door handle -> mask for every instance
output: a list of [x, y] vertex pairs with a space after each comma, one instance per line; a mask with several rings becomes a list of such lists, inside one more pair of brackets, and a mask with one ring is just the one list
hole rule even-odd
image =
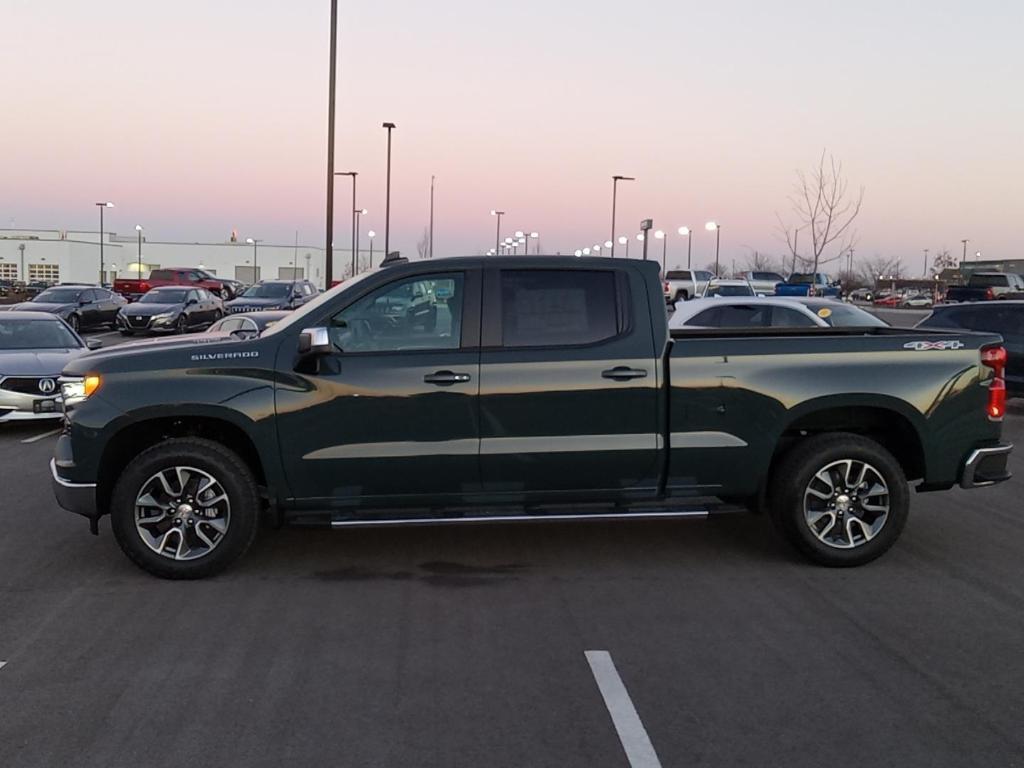
[[449, 386], [453, 384], [469, 382], [471, 378], [470, 374], [453, 372], [446, 370], [424, 375], [424, 382], [441, 386]]
[[619, 381], [623, 381], [645, 377], [648, 375], [647, 370], [630, 368], [625, 366], [619, 366], [605, 371], [601, 374], [603, 378]]

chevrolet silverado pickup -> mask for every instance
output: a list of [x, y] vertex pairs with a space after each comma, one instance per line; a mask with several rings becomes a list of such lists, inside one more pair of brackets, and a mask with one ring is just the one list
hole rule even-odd
[[50, 468], [58, 504], [89, 519], [93, 533], [106, 514], [122, 551], [136, 564], [162, 578], [198, 578], [220, 571], [248, 549], [264, 515], [277, 522], [335, 527], [497, 521], [689, 517], [739, 506], [769, 513], [780, 532], [808, 559], [829, 566], [859, 565], [891, 548], [907, 521], [911, 487], [920, 492], [991, 485], [1006, 480], [1009, 445], [1000, 440], [1005, 400], [1005, 353], [998, 334], [872, 327], [669, 329], [655, 262], [563, 257], [467, 257], [414, 262], [376, 269], [325, 293], [253, 339], [213, 336], [131, 345], [85, 355], [66, 366], [62, 380], [65, 422]]

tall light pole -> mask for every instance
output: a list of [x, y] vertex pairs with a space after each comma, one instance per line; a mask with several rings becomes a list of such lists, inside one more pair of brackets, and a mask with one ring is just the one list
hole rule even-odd
[[[355, 228], [355, 251], [356, 257], [354, 262], [356, 271], [358, 270], [359, 264], [358, 256], [360, 248], [360, 236], [359, 232], [360, 228], [361, 217], [367, 215], [368, 211], [366, 208], [354, 210]], [[353, 272], [353, 277], [355, 276], [356, 272]]]
[[658, 230], [654, 233], [656, 239], [662, 240], [663, 244], [662, 269], [662, 274], [664, 275], [667, 269], [666, 265], [667, 247], [667, 239], [666, 234], [663, 230]]
[[928, 266], [928, 259], [929, 249], [923, 249], [924, 257], [924, 268], [923, 275], [927, 278]]
[[388, 122], [384, 122], [381, 126], [387, 130], [387, 160], [386, 183], [386, 200], [385, 223], [385, 244], [384, 248], [385, 254], [384, 259], [387, 260], [390, 253], [389, 249], [390, 221], [390, 199], [391, 177], [391, 156], [392, 130], [396, 127], [394, 123]]
[[679, 235], [687, 237], [687, 269], [691, 269], [692, 241], [692, 237], [690, 228], [686, 226], [682, 226], [677, 230]]
[[368, 237], [370, 245], [369, 250], [369, 268], [372, 269], [373, 253], [373, 241], [377, 233], [373, 230], [368, 230]]
[[970, 241], [967, 239], [962, 239], [963, 253], [962, 262], [965, 262], [967, 257], [967, 245]]
[[497, 218], [495, 249], [496, 254], [500, 252], [501, 238], [500, 236], [501, 232], [501, 218], [505, 213], [504, 211], [494, 210], [489, 211], [491, 215]]
[[434, 175], [431, 176], [430, 197], [429, 237], [429, 243], [428, 258], [433, 258], [434, 223], [434, 199], [435, 177]]
[[305, 275], [305, 279], [309, 280], [311, 279], [310, 270], [310, 266], [311, 254], [306, 252], [305, 257], [306, 264]]
[[253, 245], [253, 283], [259, 282], [259, 274], [257, 258], [258, 256], [257, 251], [258, 243], [262, 242], [262, 239], [247, 238], [246, 243]]
[[99, 283], [101, 287], [104, 283], [104, 213], [105, 209], [114, 207], [114, 203], [109, 201], [94, 203], [99, 209], [100, 215], [99, 220], [100, 224], [99, 235], [99, 256], [100, 260], [99, 267]]
[[357, 198], [357, 180], [358, 172], [352, 171], [346, 172], [338, 172], [334, 175], [341, 176], [350, 176], [352, 180], [352, 204], [351, 229], [352, 276], [354, 277], [356, 273], [357, 226], [356, 210]]
[[142, 237], [143, 229], [142, 225], [136, 225], [135, 228], [137, 233], [138, 245], [138, 253], [137, 257], [138, 261], [138, 278], [141, 279], [142, 275]]
[[327, 149], [326, 231], [325, 236], [325, 289], [329, 289], [333, 280], [333, 254], [334, 176], [335, 99], [336, 91], [337, 47], [337, 0], [331, 0], [329, 48], [329, 75]]
[[715, 275], [718, 276], [719, 272], [719, 261], [720, 239], [720, 224], [713, 221], [708, 221], [705, 226], [706, 230], [716, 232], [715, 266]]
[[612, 250], [611, 256], [613, 259], [615, 254], [616, 228], [617, 187], [618, 181], [632, 181], [636, 178], [619, 175], [613, 175], [613, 180], [612, 222], [611, 229]]
[[26, 248], [24, 243], [20, 243], [18, 247], [20, 258], [20, 265], [19, 278], [22, 283], [27, 284], [28, 282], [25, 272], [24, 257], [25, 250]]

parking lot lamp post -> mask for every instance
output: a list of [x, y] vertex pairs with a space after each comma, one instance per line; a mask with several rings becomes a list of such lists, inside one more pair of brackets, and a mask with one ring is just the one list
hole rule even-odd
[[[626, 236], [620, 236], [618, 239], [618, 244], [625, 246], [626, 250], [626, 258], [629, 259], [629, 238]], [[612, 258], [614, 258], [614, 246], [612, 252]]]
[[260, 239], [247, 238], [246, 243], [253, 245], [253, 283], [259, 282], [259, 274], [257, 258], [257, 251], [258, 243], [263, 241]]
[[592, 252], [595, 256], [599, 256], [602, 248], [601, 244], [596, 244], [591, 247]]
[[[359, 260], [358, 256], [360, 249], [360, 229], [361, 217], [367, 215], [368, 211], [366, 208], [354, 210], [355, 228], [355, 257], [354, 261], [355, 269], [358, 270], [359, 264]], [[354, 270], [353, 277], [356, 273]]]
[[25, 274], [24, 255], [25, 251], [25, 244], [19, 244], [18, 248], [20, 255], [20, 265], [19, 278], [21, 282], [27, 284], [28, 280]]
[[636, 178], [619, 175], [613, 175], [613, 190], [612, 213], [611, 239], [613, 243], [612, 248], [611, 257], [614, 258], [614, 244], [616, 237], [616, 217], [617, 195], [617, 185], [619, 181], [632, 181]]
[[388, 122], [384, 122], [381, 126], [387, 130], [387, 158], [386, 181], [386, 199], [385, 222], [385, 259], [389, 258], [390, 214], [391, 165], [392, 130], [396, 127], [394, 123]]
[[99, 254], [100, 258], [99, 271], [99, 284], [102, 286], [104, 282], [104, 209], [114, 207], [114, 203], [109, 201], [94, 203], [99, 208], [100, 212], [99, 247]]
[[373, 230], [368, 230], [369, 248], [369, 268], [372, 269], [373, 267], [373, 241], [377, 233]]
[[642, 259], [646, 261], [647, 257], [647, 246], [648, 238], [646, 237], [646, 233], [642, 232], [636, 235], [637, 240], [642, 243]]
[[691, 230], [688, 226], [683, 226], [678, 229], [678, 234], [687, 238], [687, 269], [691, 269], [692, 241]]
[[138, 278], [141, 279], [142, 271], [142, 235], [143, 229], [142, 225], [136, 225], [135, 228], [137, 233], [138, 245], [138, 253], [137, 257], [138, 265]]
[[352, 179], [352, 200], [351, 233], [352, 275], [355, 276], [356, 271], [357, 230], [357, 211], [356, 207], [357, 201], [357, 180], [358, 172], [351, 171], [347, 172], [337, 172], [335, 176], [350, 176]]
[[306, 252], [305, 256], [306, 266], [305, 275], [305, 279], [310, 280], [310, 266], [311, 254]]
[[496, 231], [495, 250], [496, 253], [500, 251], [500, 247], [501, 239], [500, 235], [501, 229], [501, 218], [505, 213], [504, 211], [494, 210], [489, 211], [492, 216], [496, 217], [497, 221]]
[[660, 229], [655, 232], [655, 238], [662, 240], [663, 245], [662, 266], [662, 274], [664, 275], [666, 271], [667, 241], [666, 233]]
[[970, 241], [967, 239], [962, 239], [963, 251], [962, 262], [965, 262], [967, 257], [967, 245]]
[[713, 221], [706, 222], [706, 230], [716, 232], [715, 266], [715, 275], [718, 276], [719, 272], [719, 260], [720, 238], [720, 224]]

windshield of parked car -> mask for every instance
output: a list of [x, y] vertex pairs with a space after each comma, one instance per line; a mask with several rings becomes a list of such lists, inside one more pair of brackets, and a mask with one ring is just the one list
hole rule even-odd
[[809, 302], [804, 305], [831, 326], [836, 327], [887, 327], [888, 323], [862, 309], [835, 301], [833, 302], [825, 301], [821, 302]]
[[721, 296], [725, 297], [734, 296], [752, 296], [754, 294], [750, 287], [745, 285], [716, 285], [712, 284], [707, 290], [705, 295], [710, 297], [715, 296]]
[[292, 291], [292, 284], [288, 283], [260, 283], [252, 286], [245, 290], [241, 295], [246, 298], [286, 298], [290, 296]]
[[139, 303], [168, 304], [184, 303], [188, 289], [157, 289], [149, 292], [139, 299]]
[[41, 319], [8, 319], [0, 318], [0, 350], [23, 350], [80, 348], [81, 344], [75, 335], [59, 319], [46, 317]]
[[52, 289], [44, 290], [32, 300], [39, 303], [53, 303], [57, 304], [72, 303], [76, 303], [83, 290], [79, 288], [71, 289], [66, 288], [62, 289]]

